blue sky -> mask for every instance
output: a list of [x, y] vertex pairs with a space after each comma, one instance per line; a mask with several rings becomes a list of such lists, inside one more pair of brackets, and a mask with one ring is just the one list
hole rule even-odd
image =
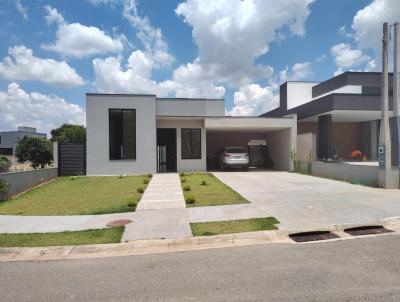
[[225, 98], [227, 115], [258, 115], [277, 106], [279, 95], [279, 85], [288, 80], [322, 81], [346, 70], [379, 70], [379, 47], [382, 22], [400, 20], [400, 7], [395, 0], [253, 0], [224, 0], [218, 1], [196, 0], [138, 0], [26, 1], [0, 0], [0, 130], [10, 130], [21, 124], [36, 126], [44, 132], [65, 122], [85, 123], [85, 92], [156, 93], [160, 96]]

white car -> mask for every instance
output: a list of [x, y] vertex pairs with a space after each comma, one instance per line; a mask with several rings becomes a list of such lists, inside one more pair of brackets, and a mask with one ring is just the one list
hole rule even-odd
[[249, 157], [247, 152], [244, 147], [224, 147], [216, 153], [217, 165], [222, 171], [228, 168], [242, 169], [247, 171], [249, 168]]

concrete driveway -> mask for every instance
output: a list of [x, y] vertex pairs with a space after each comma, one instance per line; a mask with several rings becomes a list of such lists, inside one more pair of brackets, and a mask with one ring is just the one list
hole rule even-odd
[[[289, 229], [318, 228], [341, 224], [360, 224], [369, 223], [386, 218], [400, 216], [400, 190], [385, 190], [350, 184], [344, 182], [287, 172], [264, 171], [266, 172], [214, 172], [215, 176], [249, 200], [252, 204], [244, 205], [230, 206], [224, 212], [229, 211], [231, 216], [236, 212], [239, 216], [246, 212], [258, 212], [259, 216], [266, 215], [276, 217], [281, 223], [279, 229]], [[193, 213], [191, 221], [195, 220], [196, 213]]]

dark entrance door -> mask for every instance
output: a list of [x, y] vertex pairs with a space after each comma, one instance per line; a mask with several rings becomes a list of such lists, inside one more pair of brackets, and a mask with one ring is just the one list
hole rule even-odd
[[177, 172], [176, 141], [176, 128], [158, 128], [157, 131], [157, 172]]

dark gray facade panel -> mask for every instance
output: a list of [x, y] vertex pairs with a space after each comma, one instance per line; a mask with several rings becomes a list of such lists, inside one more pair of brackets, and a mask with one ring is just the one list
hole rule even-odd
[[332, 159], [333, 157], [332, 133], [332, 116], [328, 114], [328, 115], [319, 116], [318, 121], [318, 153], [317, 155], [319, 159]]
[[[381, 87], [381, 72], [346, 72], [342, 74], [332, 78], [317, 85], [312, 88], [312, 95], [314, 98], [345, 86], [350, 85], [364, 86]], [[389, 86], [392, 87], [392, 75], [390, 72], [389, 77]]]

